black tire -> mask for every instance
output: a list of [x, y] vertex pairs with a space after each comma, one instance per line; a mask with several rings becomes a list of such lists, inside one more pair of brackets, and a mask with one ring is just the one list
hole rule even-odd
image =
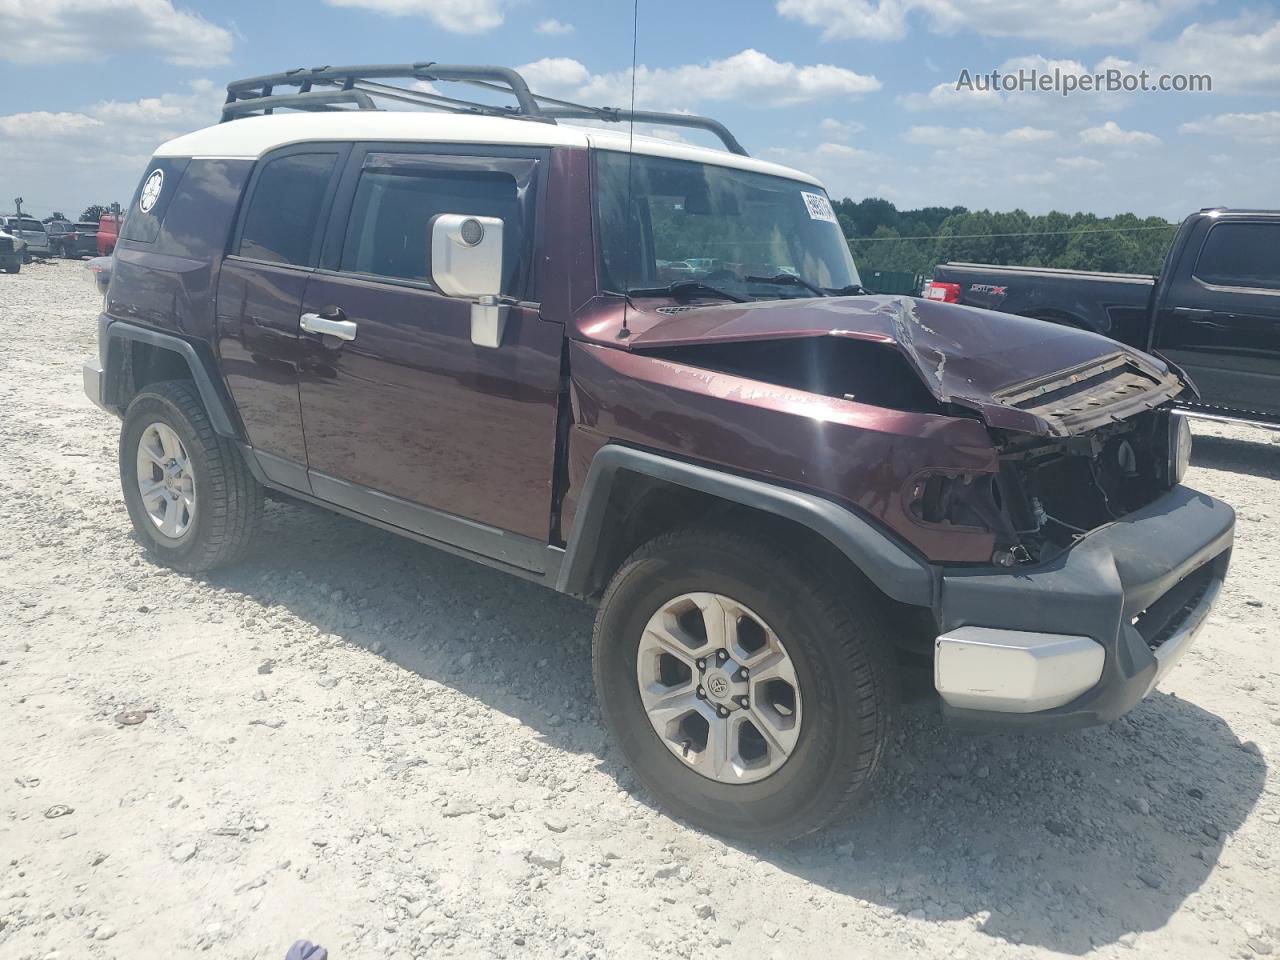
[[[751, 841], [792, 839], [826, 826], [858, 799], [875, 776], [886, 748], [898, 696], [883, 600], [870, 583], [855, 575], [838, 580], [805, 553], [781, 542], [712, 528], [695, 528], [662, 535], [638, 549], [622, 566], [607, 589], [597, 616], [593, 640], [593, 670], [599, 703], [607, 725], [638, 778], [673, 813], [709, 831]], [[641, 703], [636, 665], [641, 636], [650, 617], [672, 599], [693, 592], [719, 593], [742, 604], [762, 618], [778, 635], [795, 667], [803, 703], [801, 730], [793, 752], [778, 770], [756, 783], [728, 784], [704, 777], [675, 756], [655, 733]]]
[[15, 262], [11, 265], [4, 266], [5, 272], [12, 274], [16, 274], [20, 273], [22, 264], [19, 262]]
[[[136, 533], [150, 554], [158, 563], [185, 572], [206, 571], [235, 561], [245, 553], [261, 520], [264, 492], [250, 472], [238, 448], [213, 430], [196, 388], [190, 381], [167, 381], [149, 385], [130, 402], [121, 431], [119, 453], [122, 490]], [[187, 452], [196, 486], [196, 503], [190, 525], [182, 536], [172, 539], [161, 533], [146, 511], [137, 483], [137, 450], [144, 432], [153, 423], [164, 423], [176, 432]]]

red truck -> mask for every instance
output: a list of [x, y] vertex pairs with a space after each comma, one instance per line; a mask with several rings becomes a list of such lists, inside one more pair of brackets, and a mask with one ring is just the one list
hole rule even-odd
[[99, 256], [111, 256], [116, 245], [122, 217], [118, 215], [104, 214], [100, 218], [97, 236], [97, 251]]

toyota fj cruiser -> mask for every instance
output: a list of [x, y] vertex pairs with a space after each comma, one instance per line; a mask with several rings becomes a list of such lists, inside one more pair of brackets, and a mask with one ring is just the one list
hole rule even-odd
[[[536, 95], [509, 69], [418, 64], [292, 71], [230, 84], [222, 123], [168, 142], [157, 151], [127, 211], [101, 316], [99, 358], [84, 368], [88, 396], [123, 418], [119, 452], [124, 498], [137, 535], [158, 562], [193, 572], [236, 560], [252, 540], [266, 490], [319, 505], [599, 604], [592, 651], [600, 708], [639, 778], [673, 811], [711, 830], [744, 837], [793, 836], [822, 826], [860, 794], [882, 761], [903, 678], [924, 669], [946, 717], [979, 730], [1056, 730], [1111, 721], [1140, 702], [1183, 652], [1210, 612], [1228, 567], [1235, 520], [1230, 506], [1183, 486], [1191, 435], [1171, 406], [1187, 383], [1167, 362], [1094, 334], [958, 305], [865, 294], [825, 192], [809, 175], [750, 158], [726, 129], [707, 118], [586, 107]], [[682, 125], [719, 136], [725, 151], [566, 123], [569, 119]], [[408, 85], [391, 80], [470, 84], [481, 91], [473, 102]], [[419, 109], [376, 110], [388, 98]]]

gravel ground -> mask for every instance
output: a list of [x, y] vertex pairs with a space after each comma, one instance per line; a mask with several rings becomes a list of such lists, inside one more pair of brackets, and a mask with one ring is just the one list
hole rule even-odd
[[812, 949], [820, 956], [1021, 958], [1059, 956], [1251, 957], [1280, 951], [1280, 791], [1272, 762], [1280, 747], [1275, 638], [1280, 618], [1280, 449], [1266, 433], [1214, 426], [1200, 428], [1192, 483], [1233, 503], [1241, 514], [1233, 573], [1211, 625], [1157, 694], [1111, 727], [1050, 738], [969, 738], [949, 733], [928, 710], [907, 712], [886, 774], [860, 816], [789, 848], [746, 848], [696, 832], [662, 815], [634, 783], [600, 729], [588, 669], [591, 611], [572, 600], [346, 519], [297, 505], [271, 504], [264, 546], [245, 566], [199, 579], [153, 567], [131, 535], [115, 472], [116, 422], [83, 398], [78, 366], [95, 351], [96, 297], [77, 264], [55, 261], [0, 280], [0, 621], [0, 950], [4, 958], [213, 956], [278, 958], [300, 936], [328, 945], [331, 957], [790, 957]]

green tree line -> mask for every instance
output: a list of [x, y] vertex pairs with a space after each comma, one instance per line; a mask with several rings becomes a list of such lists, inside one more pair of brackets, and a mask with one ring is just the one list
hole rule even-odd
[[833, 204], [860, 271], [865, 274], [872, 270], [900, 271], [929, 275], [936, 264], [953, 261], [1135, 273], [1158, 273], [1177, 226], [1159, 217], [1138, 217], [1130, 212], [1103, 218], [1093, 214], [1052, 212], [1035, 216], [1018, 209], [1009, 212], [971, 211], [964, 207], [932, 207], [899, 211], [893, 203], [876, 197], [856, 201], [846, 198]]

